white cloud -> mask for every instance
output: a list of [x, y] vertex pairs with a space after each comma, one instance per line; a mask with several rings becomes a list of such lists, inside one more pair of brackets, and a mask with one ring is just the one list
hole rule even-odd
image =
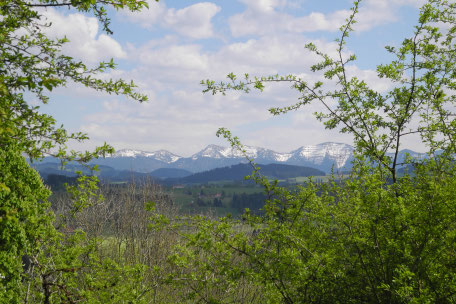
[[124, 101], [107, 102], [102, 112], [87, 115], [81, 129], [88, 133], [93, 140], [101, 141], [109, 137], [110, 143], [119, 148], [132, 147], [150, 150], [166, 149], [187, 156], [201, 149], [203, 144], [214, 142], [217, 129], [222, 126], [232, 128], [238, 125], [247, 123], [254, 119], [267, 119], [270, 115], [265, 111], [259, 114], [256, 106], [250, 103], [245, 99], [240, 99], [235, 96], [225, 97], [204, 95], [197, 89], [192, 91], [186, 90], [177, 90], [170, 95], [165, 97], [152, 98], [149, 103], [141, 104]]
[[[348, 15], [348, 10], [341, 10], [326, 14], [314, 12], [302, 17], [295, 17], [285, 13], [290, 7], [300, 5], [305, 8], [305, 1], [263, 0], [242, 0], [247, 6], [245, 11], [229, 19], [234, 36], [255, 35], [246, 39], [232, 39], [228, 36], [225, 41], [217, 40], [217, 45], [212, 45], [212, 41], [200, 42], [186, 38], [206, 38], [215, 35], [211, 19], [221, 8], [209, 2], [198, 3], [182, 9], [168, 8], [162, 0], [158, 3], [152, 2], [150, 10], [131, 16], [132, 20], [148, 28], [158, 27], [171, 29], [178, 33], [151, 40], [141, 45], [125, 44], [131, 69], [112, 73], [113, 78], [133, 79], [142, 92], [150, 95], [150, 102], [142, 104], [96, 95], [97, 100], [107, 100], [103, 109], [85, 116], [81, 127], [96, 142], [103, 143], [106, 139], [117, 148], [136, 148], [146, 150], [167, 149], [175, 153], [187, 156], [201, 149], [206, 144], [224, 142], [214, 137], [218, 127], [227, 127], [242, 138], [245, 144], [262, 146], [284, 152], [309, 144], [316, 144], [326, 141], [351, 142], [350, 135], [340, 135], [337, 130], [327, 131], [311, 114], [319, 109], [317, 104], [307, 106], [299, 111], [290, 113], [276, 124], [266, 109], [275, 106], [286, 106], [298, 102], [299, 94], [290, 88], [290, 84], [268, 84], [264, 93], [243, 94], [238, 92], [229, 92], [227, 96], [203, 94], [200, 79], [226, 80], [225, 75], [231, 71], [240, 76], [247, 72], [253, 76], [295, 73], [310, 83], [321, 79], [323, 75], [311, 73], [308, 68], [320, 60], [303, 46], [311, 40], [302, 33], [320, 30], [335, 31]], [[359, 17], [364, 30], [375, 25], [394, 20], [395, 7], [412, 4], [411, 0], [366, 0]], [[376, 90], [383, 92], [391, 86], [387, 81], [378, 79], [376, 71], [348, 65], [348, 74], [364, 80]], [[336, 57], [337, 45], [322, 38], [313, 42], [332, 57]], [[101, 40], [101, 34], [97, 39], [98, 27], [88, 22], [86, 34], [90, 39]], [[335, 82], [329, 82], [324, 88], [330, 88]], [[229, 20], [225, 14], [221, 20]]]
[[153, 0], [147, 2], [149, 7], [148, 9], [144, 9], [139, 12], [121, 11], [125, 14], [133, 21], [139, 23], [143, 26], [150, 29], [154, 27], [158, 23], [162, 20], [163, 17], [166, 13], [167, 9], [164, 1], [157, 2]]
[[416, 8], [420, 7], [427, 1], [423, 0], [367, 0], [364, 5], [362, 4], [360, 8], [358, 16], [356, 17], [357, 23], [354, 27], [355, 31], [367, 31], [377, 26], [394, 22], [398, 20], [399, 16], [398, 12], [400, 7], [405, 6], [410, 6]]
[[214, 35], [211, 20], [220, 10], [220, 7], [212, 3], [205, 2], [203, 3], [198, 3], [179, 10], [169, 9], [164, 18], [164, 22], [166, 26], [172, 28], [177, 32], [185, 36], [198, 39], [199, 38], [208, 38]]
[[178, 45], [171, 44], [164, 47], [155, 48], [157, 47], [147, 45], [139, 49], [139, 61], [143, 64], [166, 68], [177, 68], [185, 70], [203, 70], [208, 68], [208, 64], [206, 56], [201, 53], [201, 46], [196, 44]]
[[[270, 36], [263, 36], [258, 39], [251, 39], [245, 42], [235, 43], [230, 44], [222, 48], [217, 55], [220, 62], [232, 62], [233, 64], [254, 67], [253, 72], [259, 68], [269, 67], [278, 72], [285, 69], [289, 72], [294, 73], [308, 71], [310, 66], [318, 62], [320, 58], [304, 48], [305, 44], [312, 41], [300, 35], [272, 35]], [[337, 44], [333, 42], [327, 42], [323, 40], [314, 40], [313, 42], [319, 48], [325, 50], [325, 52], [332, 56], [336, 55]]]
[[[139, 48], [129, 47], [129, 57], [137, 60], [136, 68], [130, 71], [114, 71], [112, 76], [135, 80], [143, 93], [147, 93], [151, 100], [145, 104], [123, 101], [106, 102], [102, 111], [86, 116], [82, 128], [93, 140], [101, 142], [106, 139], [117, 148], [133, 147], [148, 150], [168, 149], [172, 152], [188, 156], [202, 148], [204, 144], [216, 142], [215, 133], [219, 127], [228, 127], [243, 138], [246, 144], [263, 146], [280, 151], [295, 149], [302, 145], [313, 144], [328, 140], [328, 134], [340, 141], [347, 142], [350, 136], [336, 137], [337, 131], [326, 132], [321, 124], [310, 114], [318, 110], [318, 105], [307, 106], [300, 111], [289, 114], [289, 122], [283, 126], [267, 126], [271, 116], [266, 109], [276, 106], [288, 106], [298, 101], [299, 94], [290, 88], [290, 84], [268, 84], [264, 93], [255, 92], [248, 95], [230, 91], [227, 96], [203, 94], [199, 81], [205, 78], [224, 80], [227, 73], [232, 71], [242, 76], [245, 71], [255, 75], [269, 75], [277, 73], [295, 73], [310, 83], [322, 78], [321, 74], [309, 73], [309, 67], [320, 59], [302, 47], [309, 40], [297, 33], [278, 36], [265, 36], [243, 42], [233, 42], [213, 51], [204, 50], [201, 45], [180, 43], [174, 36], [148, 42]], [[384, 90], [387, 84], [378, 80], [375, 71], [361, 70], [355, 66], [349, 66], [349, 75], [355, 75], [373, 85], [375, 89]], [[335, 57], [337, 45], [333, 42], [318, 40], [313, 43]], [[251, 128], [252, 125], [262, 125], [267, 127]]]
[[[283, 32], [296, 33], [302, 33], [320, 31], [327, 31], [332, 32], [336, 31], [344, 24], [346, 19], [350, 16], [351, 11], [347, 9], [334, 11], [326, 14], [318, 12], [309, 12], [306, 16], [296, 17], [279, 9], [288, 6], [292, 7], [298, 5], [292, 2], [288, 3], [284, 0], [258, 0], [254, 1], [246, 0], [238, 0], [246, 5], [246, 10], [229, 18], [229, 23], [231, 32], [234, 37], [238, 37], [250, 35], [268, 35], [272, 33], [279, 33]], [[367, 31], [374, 27], [396, 21], [398, 17], [396, 12], [400, 6], [407, 5], [417, 7], [425, 1], [421, 0], [368, 0], [362, 3], [356, 18], [357, 22], [355, 26], [356, 31]]]
[[397, 6], [394, 0], [393, 1], [383, 0], [371, 0], [367, 1], [365, 5], [361, 6], [358, 15], [354, 18], [356, 18], [357, 22], [354, 27], [355, 31], [366, 31], [376, 26], [396, 21], [397, 19], [395, 12], [397, 10]]
[[[227, 73], [232, 72], [242, 75], [247, 72], [253, 75], [265, 75], [280, 73], [301, 73], [308, 70], [311, 65], [317, 62], [321, 59], [303, 47], [309, 40], [299, 35], [282, 35], [280, 36], [263, 36], [258, 39], [251, 39], [244, 42], [236, 42], [225, 45], [214, 51], [205, 51], [201, 45], [180, 43], [169, 37], [159, 41], [152, 41], [138, 48], [130, 47], [130, 57], [136, 59], [140, 65], [135, 71], [141, 73], [142, 69], [145, 75], [139, 77], [149, 84], [157, 82], [198, 84], [200, 80], [205, 78], [224, 79]], [[337, 43], [327, 42], [323, 40], [314, 40], [316, 45], [332, 56], [336, 56]]]
[[302, 17], [297, 17], [281, 12], [274, 10], [272, 6], [269, 10], [259, 10], [252, 6], [248, 6], [247, 10], [239, 14], [233, 16], [229, 19], [229, 23], [232, 34], [235, 37], [250, 35], [268, 35], [272, 33], [286, 32], [295, 33], [299, 33], [312, 32], [321, 30], [328, 31], [336, 31], [343, 24], [345, 19], [349, 16], [349, 11], [345, 10], [338, 11], [329, 15], [325, 15], [321, 13], [313, 12], [306, 16]]
[[285, 0], [238, 0], [248, 6], [251, 10], [258, 12], [271, 12], [275, 10], [276, 8], [285, 6], [287, 1]]
[[52, 25], [46, 29], [46, 33], [52, 37], [62, 38], [66, 36], [71, 41], [64, 45], [62, 50], [66, 54], [93, 64], [102, 60], [108, 60], [112, 58], [125, 58], [126, 54], [119, 43], [108, 35], [99, 32], [100, 28], [96, 18], [91, 17], [87, 17], [79, 13], [74, 13], [65, 15], [51, 8], [42, 11], [48, 22], [52, 22]]
[[128, 12], [126, 13], [132, 21], [141, 24], [144, 28], [152, 29], [158, 25], [164, 28], [170, 29], [186, 37], [197, 39], [209, 38], [214, 36], [213, 26], [211, 22], [212, 18], [222, 9], [213, 3], [209, 2], [202, 2], [191, 5], [181, 9], [167, 8], [165, 3], [163, 1], [157, 2], [153, 1], [149, 1], [149, 9], [138, 13], [134, 13]]
[[[416, 7], [420, 7], [426, 3], [426, 0], [387, 0], [394, 4], [399, 5], [408, 5]], [[373, 1], [375, 0], [371, 0], [369, 1]], [[384, 1], [386, 0], [382, 0]]]
[[[249, 126], [257, 124], [263, 125], [271, 117], [267, 109], [274, 106], [285, 106], [293, 104], [298, 101], [299, 94], [290, 88], [290, 84], [268, 84], [264, 93], [254, 92], [248, 95], [230, 91], [227, 96], [203, 94], [199, 81], [205, 78], [224, 80], [227, 73], [232, 71], [242, 76], [245, 71], [252, 75], [269, 75], [279, 73], [294, 73], [310, 82], [320, 79], [323, 75], [309, 73], [309, 67], [320, 59], [302, 47], [309, 40], [296, 33], [278, 36], [265, 36], [243, 42], [233, 42], [213, 51], [204, 50], [200, 45], [180, 43], [174, 36], [148, 42], [139, 48], [130, 47], [130, 58], [136, 58], [138, 64], [135, 69], [120, 75], [126, 79], [136, 79], [141, 89], [151, 93], [151, 101], [146, 104], [140, 104], [121, 102], [107, 103], [101, 112], [87, 116], [83, 128], [93, 139], [101, 140], [107, 137], [117, 148], [132, 147], [151, 150], [164, 148], [176, 153], [188, 155], [201, 149], [204, 143], [211, 143], [217, 140], [214, 135], [218, 127], [228, 127], [234, 131], [238, 130], [248, 144], [264, 146], [278, 150], [289, 150], [305, 144], [315, 144], [324, 139], [327, 134], [321, 124], [310, 113], [304, 122], [298, 119], [301, 111], [291, 114], [288, 126], [280, 126], [280, 130], [288, 129], [291, 136], [296, 136], [296, 140], [290, 141], [290, 137], [270, 134], [270, 139], [266, 135], [272, 131], [271, 127], [249, 130]], [[355, 75], [382, 88], [381, 83], [376, 81], [375, 71], [364, 71], [350, 66], [350, 75]], [[336, 43], [318, 40], [313, 42], [332, 56], [336, 55]], [[312, 106], [303, 108], [302, 112], [313, 113], [317, 109]], [[311, 136], [317, 133], [322, 135]]]

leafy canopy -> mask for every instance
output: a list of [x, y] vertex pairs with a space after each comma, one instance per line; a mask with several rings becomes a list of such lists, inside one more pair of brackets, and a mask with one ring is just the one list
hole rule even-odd
[[[42, 14], [44, 8], [67, 8], [95, 16], [108, 34], [112, 34], [107, 13], [108, 8], [137, 11], [147, 7], [147, 2], [138, 0], [79, 0], [75, 1], [45, 0], [0, 0], [0, 236], [0, 303], [39, 302], [72, 302], [100, 298], [104, 304], [112, 296], [112, 301], [118, 301], [117, 293], [105, 290], [114, 286], [120, 291], [122, 284], [108, 285], [105, 277], [101, 283], [89, 281], [111, 275], [113, 280], [118, 280], [119, 276], [124, 276], [125, 286], [133, 282], [143, 269], [132, 270], [122, 269], [109, 261], [99, 261], [93, 256], [84, 261], [95, 271], [85, 274], [85, 283], [81, 276], [87, 269], [81, 259], [83, 255], [89, 256], [94, 249], [81, 232], [66, 237], [54, 228], [54, 218], [49, 209], [48, 197], [50, 193], [35, 170], [25, 161], [24, 154], [34, 161], [50, 154], [67, 161], [88, 162], [91, 158], [105, 155], [114, 150], [106, 144], [92, 152], [67, 151], [66, 144], [69, 140], [84, 141], [87, 137], [86, 133], [68, 133], [63, 126], [57, 126], [54, 117], [39, 112], [39, 107], [30, 105], [33, 98], [44, 104], [50, 101], [48, 95], [54, 89], [74, 83], [111, 94], [121, 94], [141, 102], [146, 101], [147, 97], [136, 92], [134, 83], [121, 80], [102, 80], [96, 76], [116, 67], [113, 61], [103, 62], [94, 67], [89, 67], [83, 62], [62, 54], [62, 46], [69, 41], [65, 37], [53, 38], [46, 35], [45, 30], [53, 25]], [[96, 186], [90, 178], [82, 178], [81, 189], [90, 194]], [[123, 290], [124, 299], [134, 299], [141, 293], [131, 286], [128, 292]], [[77, 209], [86, 203], [80, 201], [89, 199], [84, 195], [78, 201]], [[23, 258], [29, 264], [28, 269], [22, 267]], [[102, 284], [94, 294], [92, 286]], [[79, 284], [82, 288], [74, 288]]]
[[54, 119], [48, 115], [40, 114], [37, 107], [30, 106], [24, 96], [30, 99], [34, 96], [43, 103], [47, 103], [49, 99], [47, 93], [58, 87], [63, 87], [70, 82], [78, 83], [93, 89], [110, 93], [125, 95], [139, 101], [146, 101], [147, 97], [134, 91], [135, 85], [131, 82], [127, 82], [123, 80], [100, 80], [96, 75], [114, 68], [113, 61], [99, 63], [97, 67], [91, 67], [62, 53], [61, 48], [68, 41], [65, 37], [51, 38], [46, 35], [44, 29], [53, 25], [42, 14], [39, 8], [54, 7], [68, 7], [84, 13], [92, 13], [102, 24], [107, 33], [112, 33], [109, 28], [109, 19], [106, 12], [107, 7], [118, 9], [127, 8], [133, 11], [137, 11], [147, 6], [147, 2], [134, 0], [122, 1], [30, 1], [2, 0], [0, 4], [0, 70], [1, 117], [0, 140], [2, 144], [11, 140], [20, 145], [21, 152], [25, 152], [33, 159], [41, 158], [45, 153], [53, 152], [53, 148], [63, 148], [56, 154], [61, 157], [67, 156], [73, 159], [77, 157], [83, 161], [87, 161], [91, 157], [110, 151], [106, 146], [92, 154], [65, 153], [65, 143], [70, 139], [81, 141], [87, 139], [87, 135], [80, 133], [70, 134], [62, 127], [56, 127]]

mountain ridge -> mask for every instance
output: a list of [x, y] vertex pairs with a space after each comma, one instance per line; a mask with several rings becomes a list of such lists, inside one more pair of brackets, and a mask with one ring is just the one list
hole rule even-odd
[[[225, 147], [213, 144], [210, 144], [201, 150], [188, 157], [183, 157], [166, 150], [160, 150], [152, 152], [130, 149], [122, 149], [103, 160], [94, 161], [94, 163], [108, 165], [116, 167], [115, 163], [123, 169], [130, 169], [141, 170], [141, 172], [146, 172], [161, 168], [175, 168], [187, 170], [195, 173], [210, 170], [216, 168], [247, 162], [245, 155], [237, 149], [230, 147]], [[353, 151], [353, 147], [347, 144], [332, 142], [328, 142], [315, 145], [302, 146], [290, 152], [283, 153], [260, 147], [250, 146], [244, 146], [246, 156], [264, 164], [277, 163], [303, 166], [307, 166], [329, 172], [331, 168], [342, 169], [347, 165]]]
[[[144, 173], [149, 173], [158, 169], [178, 169], [196, 173], [214, 169], [248, 162], [247, 158], [238, 150], [231, 147], [225, 147], [213, 144], [207, 146], [200, 151], [188, 157], [183, 157], [165, 150], [159, 150], [150, 152], [132, 149], [122, 149], [103, 159], [92, 160], [91, 164], [104, 165], [120, 170], [134, 171]], [[253, 159], [256, 163], [269, 164], [273, 163], [309, 167], [321, 170], [329, 174], [332, 170], [339, 171], [346, 171], [351, 169], [351, 164], [354, 148], [350, 145], [342, 143], [332, 142], [326, 142], [315, 145], [302, 146], [292, 151], [283, 153], [260, 147], [249, 146], [245, 146], [245, 153], [248, 158]], [[420, 158], [424, 155], [410, 150], [401, 150], [399, 159], [404, 159], [405, 153], [409, 153], [412, 157]], [[52, 158], [44, 161], [53, 161]]]

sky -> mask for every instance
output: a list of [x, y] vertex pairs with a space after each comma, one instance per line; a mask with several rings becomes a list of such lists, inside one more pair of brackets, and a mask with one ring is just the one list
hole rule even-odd
[[[230, 72], [240, 75], [265, 76], [277, 74], [295, 74], [312, 81], [319, 78], [309, 70], [319, 59], [303, 47], [310, 42], [334, 57], [336, 48], [335, 39], [340, 36], [339, 29], [350, 12], [351, 0], [229, 0], [207, 1], [185, 0], [149, 1], [149, 9], [138, 13], [110, 10], [112, 35], [107, 35], [95, 18], [70, 10], [47, 9], [42, 13], [53, 23], [47, 34], [53, 37], [66, 37], [71, 41], [62, 49], [65, 53], [93, 65], [100, 61], [113, 59], [118, 64], [117, 69], [100, 76], [106, 78], [133, 80], [138, 86], [138, 91], [149, 96], [149, 101], [141, 104], [123, 97], [97, 92], [75, 84], [53, 91], [49, 105], [41, 106], [41, 111], [52, 115], [70, 131], [81, 131], [89, 134], [90, 140], [82, 144], [70, 144], [70, 148], [79, 150], [90, 149], [107, 141], [117, 150], [127, 148], [148, 151], [164, 149], [181, 156], [190, 156], [210, 144], [229, 145], [224, 139], [217, 138], [215, 134], [219, 127], [226, 127], [246, 145], [263, 147], [280, 152], [288, 152], [303, 146], [331, 141], [352, 144], [352, 138], [335, 130], [325, 130], [312, 114], [320, 109], [319, 104], [312, 104], [291, 113], [273, 117], [268, 112], [268, 108], [292, 105], [298, 101], [299, 95], [286, 84], [267, 84], [264, 91], [250, 93], [228, 92], [226, 96], [202, 93], [201, 80], [224, 81]], [[355, 53], [359, 59], [348, 67], [349, 74], [358, 76], [381, 93], [391, 85], [376, 76], [376, 65], [392, 60], [384, 49], [386, 45], [398, 46], [403, 38], [411, 35], [422, 0], [363, 0], [354, 32], [348, 41], [346, 54]], [[406, 142], [406, 148], [420, 150], [420, 143], [415, 137]]]

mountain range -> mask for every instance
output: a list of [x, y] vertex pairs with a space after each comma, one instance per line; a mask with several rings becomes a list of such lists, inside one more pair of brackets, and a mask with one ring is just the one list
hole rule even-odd
[[[247, 162], [245, 155], [238, 150], [230, 147], [224, 147], [216, 145], [208, 145], [207, 147], [189, 157], [183, 157], [164, 150], [149, 152], [131, 149], [123, 149], [103, 159], [94, 160], [92, 163], [102, 166], [108, 166], [116, 170], [143, 173], [149, 173], [159, 169], [163, 171], [161, 178], [174, 176], [172, 169], [178, 169], [188, 171], [191, 173], [196, 173]], [[345, 171], [351, 169], [351, 162], [354, 148], [350, 145], [342, 143], [328, 142], [315, 145], [303, 146], [297, 149], [287, 153], [280, 153], [265, 148], [248, 146], [245, 147], [246, 155], [257, 163], [266, 164], [282, 164], [308, 167], [313, 168], [329, 173], [333, 169], [336, 171]], [[400, 160], [407, 153], [414, 157], [420, 157], [420, 154], [409, 150], [402, 150], [400, 153]], [[46, 158], [42, 161], [53, 162], [52, 158]]]
[[[99, 159], [94, 161], [95, 164], [110, 166], [119, 170], [130, 170], [140, 172], [150, 172], [157, 169], [164, 168], [170, 168], [183, 169], [196, 173], [218, 168], [247, 162], [246, 158], [239, 150], [228, 147], [224, 147], [216, 145], [208, 145], [207, 147], [189, 157], [182, 157], [165, 150], [150, 152], [128, 149], [119, 150], [114, 154], [104, 159]], [[304, 146], [287, 153], [281, 153], [271, 150], [259, 147], [245, 146], [247, 156], [262, 164], [271, 164], [275, 163], [310, 167], [329, 172], [333, 166], [335, 170], [342, 170], [349, 169], [351, 160], [353, 156], [353, 147], [349, 145], [341, 143], [326, 142], [318, 145]]]

